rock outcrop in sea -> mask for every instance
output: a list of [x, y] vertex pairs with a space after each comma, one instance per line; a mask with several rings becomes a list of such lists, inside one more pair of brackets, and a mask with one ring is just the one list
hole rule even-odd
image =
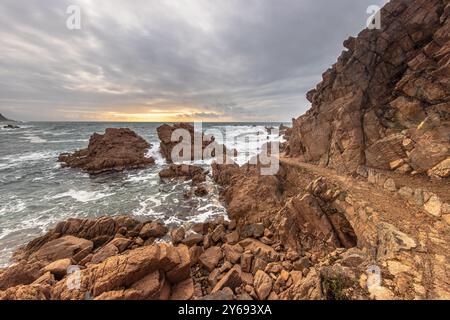
[[114, 171], [122, 171], [128, 169], [136, 169], [148, 167], [155, 163], [154, 159], [146, 156], [147, 152], [151, 145], [131, 130], [126, 128], [107, 128], [104, 135], [95, 133], [91, 136], [88, 147], [70, 154], [61, 154], [58, 159], [65, 166], [73, 168], [78, 168], [90, 174], [97, 174]]

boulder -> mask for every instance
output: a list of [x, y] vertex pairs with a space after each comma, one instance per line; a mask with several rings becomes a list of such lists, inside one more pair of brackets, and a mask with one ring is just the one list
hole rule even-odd
[[263, 271], [262, 270], [258, 270], [255, 275], [254, 280], [254, 287], [260, 301], [261, 300], [266, 300], [272, 290], [273, 282], [272, 278]]
[[182, 227], [178, 228], [176, 228], [171, 231], [170, 233], [172, 241], [173, 244], [175, 245], [181, 242], [185, 237], [185, 229]]
[[140, 231], [139, 236], [143, 239], [154, 238], [158, 238], [162, 237], [167, 234], [168, 230], [169, 229], [160, 222], [153, 221], [144, 225]]
[[191, 233], [186, 237], [185, 238], [182, 242], [189, 247], [190, 247], [203, 242], [203, 235], [195, 233]]
[[175, 285], [172, 289], [172, 293], [170, 297], [170, 300], [189, 300], [193, 297], [194, 293], [194, 283], [191, 277]]
[[110, 243], [99, 249], [96, 253], [94, 253], [90, 261], [91, 263], [96, 264], [103, 262], [104, 260], [108, 258], [116, 255], [120, 253], [119, 249], [118, 249], [114, 244]]
[[[84, 257], [91, 252], [93, 248], [93, 243], [92, 241], [72, 236], [63, 236], [63, 237], [50, 241], [46, 243], [30, 257], [37, 260], [41, 260], [51, 262], [62, 259], [74, 257], [77, 253], [83, 252]], [[78, 259], [82, 260], [82, 257], [78, 256]]]
[[57, 260], [49, 264], [43, 269], [44, 273], [49, 272], [55, 276], [60, 279], [64, 277], [67, 273], [68, 268], [72, 265], [72, 263], [71, 259], [65, 258], [67, 259], [63, 259]]
[[227, 287], [233, 290], [237, 287], [241, 285], [242, 281], [240, 275], [241, 271], [238, 265], [237, 265], [227, 272], [215, 286], [211, 292], [213, 294]]
[[222, 251], [220, 247], [214, 246], [207, 249], [200, 255], [199, 259], [199, 263], [210, 272], [217, 266], [219, 262], [222, 258]]

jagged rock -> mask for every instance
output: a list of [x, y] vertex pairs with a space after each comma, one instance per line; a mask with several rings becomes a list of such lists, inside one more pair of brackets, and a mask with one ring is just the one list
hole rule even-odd
[[172, 293], [170, 297], [170, 300], [189, 300], [193, 297], [194, 293], [194, 284], [193, 279], [189, 278], [179, 283], [172, 288]]
[[66, 236], [50, 241], [46, 243], [39, 249], [31, 255], [31, 258], [36, 260], [52, 262], [61, 259], [70, 258], [74, 257], [77, 253], [82, 252], [86, 255], [92, 251], [93, 247], [93, 242], [82, 238], [78, 238], [73, 236]]
[[438, 196], [436, 195], [432, 195], [428, 201], [424, 204], [424, 207], [425, 211], [432, 215], [437, 217], [441, 216], [442, 204], [442, 203]]
[[103, 135], [95, 133], [91, 136], [88, 148], [77, 151], [72, 154], [60, 154], [59, 161], [63, 163], [63, 166], [68, 166], [74, 168], [79, 168], [91, 174], [97, 174], [110, 171], [122, 171], [128, 169], [135, 169], [148, 167], [154, 164], [154, 159], [150, 157], [146, 157], [146, 152], [152, 146], [130, 129], [123, 128], [119, 129], [115, 128], [108, 128]]
[[[378, 30], [365, 29], [355, 38], [350, 38], [343, 44], [346, 48], [333, 66], [324, 73], [322, 82], [306, 95], [313, 107], [304, 115], [293, 120], [292, 132], [289, 138], [289, 154], [307, 162], [329, 166], [342, 171], [354, 172], [361, 164], [381, 169], [390, 169], [390, 163], [399, 159], [407, 159], [413, 170], [425, 173], [450, 156], [450, 127], [448, 119], [448, 78], [447, 53], [450, 43], [448, 35], [448, 16], [445, 12], [446, 2], [439, 0], [398, 0], [387, 3], [381, 11], [382, 29]], [[412, 171], [404, 167], [403, 173]]]
[[225, 229], [223, 225], [221, 224], [215, 228], [211, 234], [211, 239], [215, 242], [221, 241], [224, 238], [225, 234]]
[[110, 241], [109, 244], [113, 245], [121, 252], [125, 251], [131, 244], [132, 242], [132, 240], [126, 238], [118, 237]]
[[225, 235], [225, 241], [230, 244], [236, 244], [239, 240], [239, 233], [236, 231], [234, 231]]
[[265, 228], [263, 224], [261, 223], [256, 223], [254, 224], [249, 224], [242, 227], [240, 231], [240, 234], [242, 238], [248, 238], [250, 237], [259, 238], [263, 236]]
[[203, 249], [199, 246], [193, 245], [195, 246], [190, 247], [189, 250], [190, 259], [191, 261], [191, 265], [193, 265], [197, 264], [198, 260], [200, 256], [203, 252]]
[[[221, 153], [224, 155], [222, 161], [227, 161], [227, 158], [235, 155], [235, 152], [229, 150], [223, 145], [216, 143], [214, 137], [205, 135], [202, 133], [194, 131], [194, 125], [187, 123], [177, 123], [172, 125], [164, 124], [157, 128], [158, 136], [160, 140], [160, 151], [162, 155], [169, 163], [173, 162], [172, 153], [176, 146], [183, 141], [182, 135], [177, 141], [172, 141], [173, 134], [178, 130], [185, 130], [185, 133], [188, 133], [190, 139], [187, 143], [190, 147], [190, 155], [183, 155], [184, 151], [180, 151], [177, 156], [185, 160], [204, 159], [216, 157]], [[194, 144], [195, 141], [199, 141], [201, 145], [197, 153]]]
[[162, 237], [167, 234], [168, 230], [168, 228], [163, 224], [159, 222], [154, 221], [144, 225], [140, 231], [139, 236], [143, 239], [154, 238], [158, 238]]
[[211, 292], [213, 294], [227, 287], [233, 290], [237, 287], [241, 285], [242, 282], [240, 274], [242, 272], [237, 264], [236, 267], [233, 268], [225, 274], [222, 278], [215, 286]]
[[246, 252], [242, 254], [241, 259], [241, 268], [243, 272], [247, 272], [247, 273], [251, 271], [253, 259], [253, 254], [252, 256], [251, 252]]
[[185, 164], [179, 165], [172, 164], [166, 168], [159, 172], [159, 176], [164, 179], [169, 178], [184, 178], [189, 179], [196, 183], [204, 182], [206, 179], [206, 171], [202, 168], [198, 166]]
[[378, 249], [377, 253], [379, 259], [387, 259], [394, 258], [396, 253], [402, 250], [409, 250], [416, 247], [417, 245], [415, 241], [407, 235], [397, 229], [393, 225], [386, 223], [380, 223], [378, 226]]
[[181, 242], [185, 237], [185, 229], [182, 227], [178, 228], [176, 228], [172, 230], [170, 234], [171, 236], [172, 242], [173, 244], [177, 244]]
[[72, 265], [72, 263], [71, 259], [65, 258], [67, 259], [63, 259], [57, 260], [47, 265], [43, 270], [44, 273], [49, 272], [55, 276], [59, 278], [63, 278], [67, 273], [68, 268]]
[[254, 282], [254, 287], [259, 299], [262, 300], [266, 300], [266, 299], [269, 295], [272, 289], [273, 283], [273, 281], [271, 277], [267, 275], [264, 271], [260, 270], [258, 270], [255, 275]]
[[120, 251], [114, 244], [110, 243], [100, 249], [100, 250], [93, 254], [92, 258], [91, 258], [90, 262], [94, 264], [97, 264], [102, 262], [108, 258], [117, 255]]
[[203, 242], [203, 235], [201, 235], [196, 233], [192, 233], [188, 235], [182, 242], [189, 247]]
[[219, 262], [222, 258], [222, 251], [220, 247], [214, 246], [207, 249], [200, 255], [199, 259], [199, 263], [209, 271], [211, 272], [218, 264]]
[[234, 264], [238, 263], [239, 260], [243, 252], [243, 248], [239, 245], [234, 245], [226, 244], [222, 246], [224, 254], [226, 260], [227, 260]]
[[446, 178], [450, 176], [450, 157], [445, 160], [441, 162], [437, 165], [428, 171], [428, 175], [431, 176], [436, 176], [442, 178]]

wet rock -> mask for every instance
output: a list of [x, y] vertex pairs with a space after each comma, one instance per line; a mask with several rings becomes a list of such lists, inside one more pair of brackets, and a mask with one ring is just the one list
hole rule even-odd
[[192, 226], [192, 230], [197, 233], [204, 235], [208, 232], [209, 224], [205, 222], [206, 223], [197, 223]]
[[203, 235], [195, 233], [192, 233], [188, 235], [182, 242], [189, 247], [203, 242]]
[[211, 239], [215, 242], [223, 241], [222, 240], [225, 235], [225, 229], [223, 225], [221, 224], [219, 224], [214, 230], [211, 234]]
[[91, 174], [96, 174], [113, 171], [122, 171], [128, 169], [136, 169], [148, 167], [154, 164], [154, 159], [150, 157], [146, 157], [147, 150], [152, 146], [130, 129], [122, 128], [108, 128], [103, 135], [95, 133], [91, 136], [88, 148], [77, 151], [72, 154], [60, 154], [59, 161], [63, 163], [63, 166], [68, 166], [74, 168], [79, 168]]
[[209, 192], [208, 191], [206, 187], [204, 186], [199, 186], [195, 188], [194, 193], [197, 197], [203, 197], [207, 196]]
[[198, 166], [185, 164], [179, 165], [171, 164], [170, 166], [164, 169], [159, 172], [159, 176], [163, 179], [185, 178], [193, 181], [193, 183], [200, 183], [205, 181], [207, 172], [202, 168]]

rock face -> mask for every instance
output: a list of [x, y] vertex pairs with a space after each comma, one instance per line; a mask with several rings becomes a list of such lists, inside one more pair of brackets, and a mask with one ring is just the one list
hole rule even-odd
[[[344, 171], [355, 171], [359, 165], [389, 170], [390, 162], [402, 159], [415, 171], [424, 173], [446, 160], [450, 154], [450, 86], [449, 79], [450, 21], [448, 0], [395, 0], [389, 2], [381, 11], [382, 30], [363, 30], [356, 38], [350, 38], [343, 43], [346, 49], [331, 68], [323, 74], [323, 81], [307, 95], [313, 107], [304, 115], [294, 120], [288, 150], [291, 155], [300, 157], [304, 161], [331, 167]], [[443, 171], [437, 167], [438, 175]]]
[[135, 169], [148, 167], [154, 164], [154, 159], [145, 156], [147, 150], [152, 146], [131, 130], [126, 128], [108, 128], [103, 135], [95, 133], [91, 136], [88, 148], [77, 151], [71, 154], [60, 154], [59, 161], [63, 163], [63, 166], [68, 166], [74, 168], [79, 168], [91, 174], [97, 174], [105, 172], [118, 171], [122, 171], [128, 169]]

